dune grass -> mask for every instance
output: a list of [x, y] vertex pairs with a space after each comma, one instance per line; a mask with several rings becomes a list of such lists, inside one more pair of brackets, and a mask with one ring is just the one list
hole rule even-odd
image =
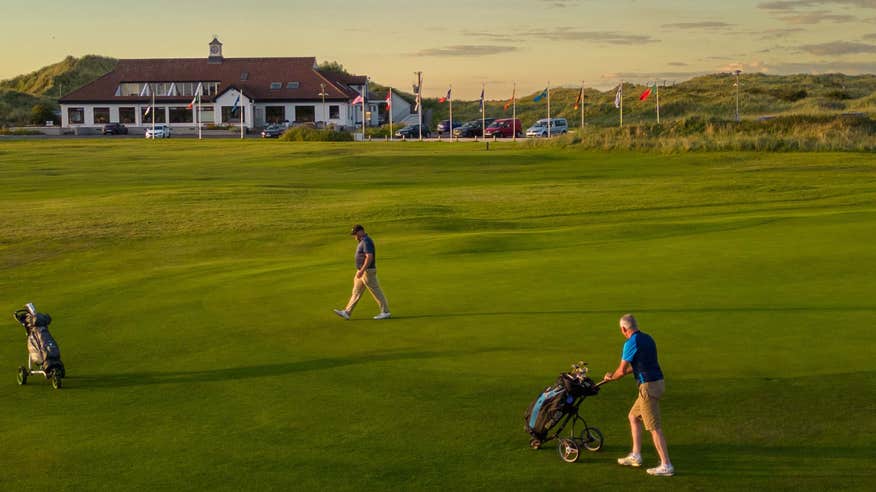
[[[69, 376], [60, 392], [35, 377], [24, 388], [15, 384], [15, 368], [25, 361], [25, 338], [10, 316], [0, 335], [0, 428], [3, 490], [261, 490], [789, 490], [866, 489], [873, 477], [876, 320], [876, 163], [872, 154], [716, 153], [661, 155], [496, 145], [488, 153], [478, 144], [340, 144], [245, 141], [84, 141], [0, 142], [0, 305], [10, 313], [29, 300], [51, 314]], [[660, 480], [613, 463], [630, 445], [625, 415], [636, 391], [631, 379], [608, 385], [581, 410], [606, 436], [606, 448], [572, 465], [561, 462], [553, 448], [530, 451], [521, 416], [530, 401], [570, 363], [584, 358], [597, 376], [617, 366], [622, 342], [616, 320], [624, 312], [636, 312], [644, 330], [656, 338], [667, 383], [663, 421], [678, 476]], [[351, 286], [354, 243], [346, 233], [354, 222], [364, 223], [377, 243], [379, 273], [395, 318], [374, 322], [375, 303], [364, 297], [351, 322], [340, 321], [329, 309], [344, 305]], [[656, 456], [647, 441], [644, 463], [654, 467]]]

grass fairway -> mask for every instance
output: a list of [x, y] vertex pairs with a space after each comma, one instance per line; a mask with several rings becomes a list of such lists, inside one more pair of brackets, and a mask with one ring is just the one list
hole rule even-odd
[[[876, 157], [872, 154], [613, 154], [497, 146], [488, 153], [476, 144], [290, 144], [281, 142], [75, 140], [0, 143], [0, 306], [6, 317], [0, 343], [0, 490], [70, 489], [161, 490], [722, 490], [816, 490], [872, 488], [876, 434]], [[623, 342], [616, 319], [630, 311], [657, 341], [667, 382], [663, 423], [677, 475], [665, 480], [614, 464], [630, 445], [626, 413], [636, 394], [632, 378], [611, 384], [581, 408], [606, 437], [606, 448], [572, 465], [561, 462], [554, 448], [530, 451], [521, 416], [531, 400], [574, 360], [586, 359], [597, 376], [616, 367]], [[16, 386], [15, 369], [25, 361], [25, 336], [8, 314], [30, 300], [51, 315], [69, 377], [59, 392], [37, 377], [25, 387]], [[367, 294], [348, 323], [331, 313], [350, 296], [354, 242], [346, 233], [354, 222], [364, 223], [377, 243], [379, 274], [395, 318], [373, 322], [376, 306]], [[650, 438], [645, 444], [645, 466], [657, 465]]]

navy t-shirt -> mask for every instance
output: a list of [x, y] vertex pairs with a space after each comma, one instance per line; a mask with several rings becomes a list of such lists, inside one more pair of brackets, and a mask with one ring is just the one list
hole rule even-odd
[[656, 381], [663, 379], [663, 375], [658, 362], [656, 343], [654, 341], [652, 337], [640, 331], [636, 331], [632, 335], [624, 344], [622, 356], [622, 360], [629, 362], [631, 364], [635, 378], [640, 383]]
[[376, 255], [374, 242], [372, 240], [366, 233], [359, 242], [356, 251], [355, 258], [356, 268], [361, 269], [365, 261], [366, 254], [371, 254], [372, 256], [370, 265], [366, 268], [376, 268]]

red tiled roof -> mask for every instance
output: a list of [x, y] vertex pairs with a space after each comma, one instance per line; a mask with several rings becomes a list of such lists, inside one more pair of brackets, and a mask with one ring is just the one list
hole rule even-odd
[[[123, 82], [219, 82], [219, 95], [233, 85], [254, 101], [322, 101], [320, 83], [325, 84], [326, 101], [349, 101], [357, 94], [335, 78], [328, 77], [315, 70], [315, 57], [297, 57], [293, 58], [224, 58], [221, 63], [210, 63], [207, 58], [189, 59], [134, 59], [120, 60], [113, 71], [94, 81], [62, 97], [59, 102], [63, 104], [82, 102], [147, 102], [151, 97], [131, 96], [115, 96], [118, 85]], [[156, 100], [164, 102], [189, 102], [191, 97], [173, 97], [156, 95]], [[292, 89], [287, 88], [287, 82], [299, 82], [299, 87]], [[270, 89], [273, 82], [281, 83], [281, 89]], [[243, 72], [247, 73], [246, 80], [240, 80]], [[204, 102], [213, 99], [204, 97]], [[365, 77], [361, 76], [363, 84]]]

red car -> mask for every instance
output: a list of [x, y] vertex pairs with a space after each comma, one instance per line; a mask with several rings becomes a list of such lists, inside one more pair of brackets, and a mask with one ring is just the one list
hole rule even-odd
[[522, 136], [522, 125], [519, 119], [506, 118], [504, 119], [498, 119], [486, 128], [484, 133], [487, 138], [493, 137], [500, 138], [510, 138], [516, 136]]

